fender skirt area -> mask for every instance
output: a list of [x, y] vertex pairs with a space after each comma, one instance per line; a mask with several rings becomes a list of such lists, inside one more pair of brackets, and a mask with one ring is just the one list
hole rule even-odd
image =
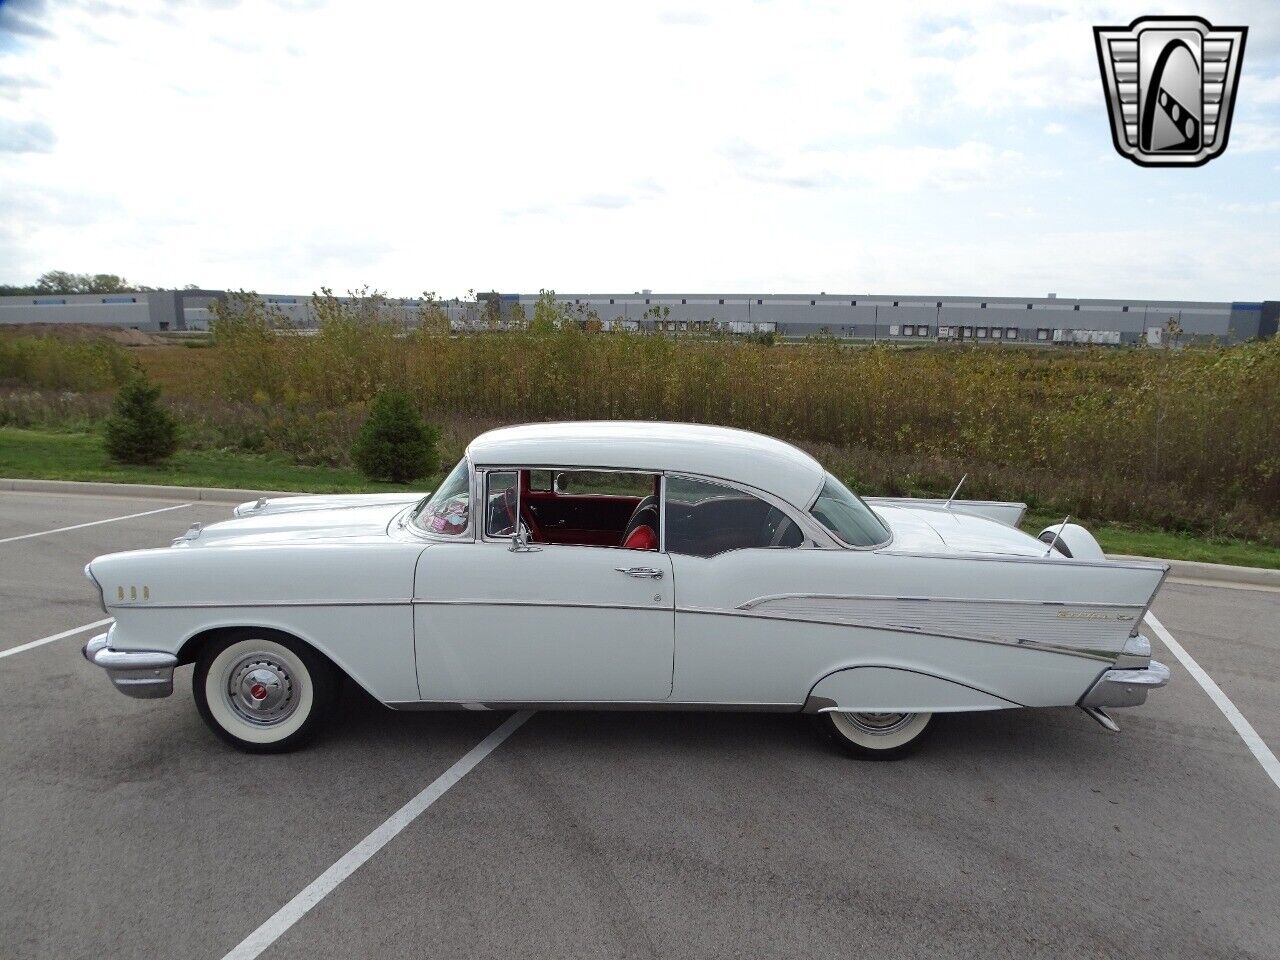
[[954, 681], [900, 667], [867, 666], [844, 669], [828, 675], [815, 684], [804, 706], [804, 713], [815, 713], [836, 710], [850, 710], [862, 712], [961, 712], [1003, 709], [1021, 706], [1017, 703]]

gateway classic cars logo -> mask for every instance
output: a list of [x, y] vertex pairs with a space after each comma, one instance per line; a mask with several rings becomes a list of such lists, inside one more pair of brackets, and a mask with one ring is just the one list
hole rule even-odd
[[1142, 16], [1127, 27], [1094, 27], [1094, 32], [1115, 147], [1120, 154], [1143, 166], [1200, 166], [1222, 153], [1226, 148], [1247, 27], [1215, 27], [1199, 17]]

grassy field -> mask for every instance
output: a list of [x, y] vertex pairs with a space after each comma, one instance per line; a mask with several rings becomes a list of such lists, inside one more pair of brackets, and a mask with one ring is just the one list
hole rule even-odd
[[[403, 489], [394, 485], [370, 483], [351, 470], [322, 467], [305, 467], [267, 456], [221, 451], [183, 451], [162, 467], [135, 467], [116, 465], [107, 460], [99, 435], [0, 428], [0, 477], [147, 483], [309, 492], [368, 492]], [[1247, 541], [1206, 539], [1148, 528], [1133, 528], [1112, 524], [1087, 524], [1107, 552], [1280, 569], [1280, 549]], [[1062, 519], [1061, 515], [1029, 514], [1022, 528], [1033, 534]], [[430, 489], [440, 480], [438, 475], [414, 484], [414, 489]]]
[[[29, 478], [299, 491], [315, 493], [366, 492], [406, 489], [388, 484], [370, 483], [353, 470], [294, 465], [282, 459], [267, 456], [207, 450], [181, 451], [167, 465], [152, 467], [119, 465], [107, 460], [101, 437], [95, 434], [69, 433], [0, 428], [0, 475], [9, 478]], [[435, 482], [434, 476], [414, 485], [414, 489], [431, 489]]]

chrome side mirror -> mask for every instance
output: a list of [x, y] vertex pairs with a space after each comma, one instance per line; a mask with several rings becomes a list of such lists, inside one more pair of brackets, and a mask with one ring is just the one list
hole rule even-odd
[[541, 550], [541, 547], [530, 545], [528, 540], [529, 532], [527, 525], [523, 521], [519, 521], [516, 526], [516, 530], [511, 539], [511, 545], [508, 551], [517, 553], [537, 552]]
[[563, 494], [566, 481], [566, 474], [562, 472], [554, 474], [553, 483], [553, 492], [558, 495]]

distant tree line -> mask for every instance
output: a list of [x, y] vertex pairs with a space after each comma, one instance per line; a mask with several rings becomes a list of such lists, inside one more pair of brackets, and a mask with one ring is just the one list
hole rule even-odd
[[[153, 291], [161, 288], [131, 283], [122, 276], [104, 273], [93, 274], [72, 272], [60, 270], [52, 270], [44, 273], [31, 285], [12, 285], [0, 284], [0, 296], [18, 296], [52, 294], [103, 294]], [[185, 289], [200, 289], [197, 285], [187, 284]]]

